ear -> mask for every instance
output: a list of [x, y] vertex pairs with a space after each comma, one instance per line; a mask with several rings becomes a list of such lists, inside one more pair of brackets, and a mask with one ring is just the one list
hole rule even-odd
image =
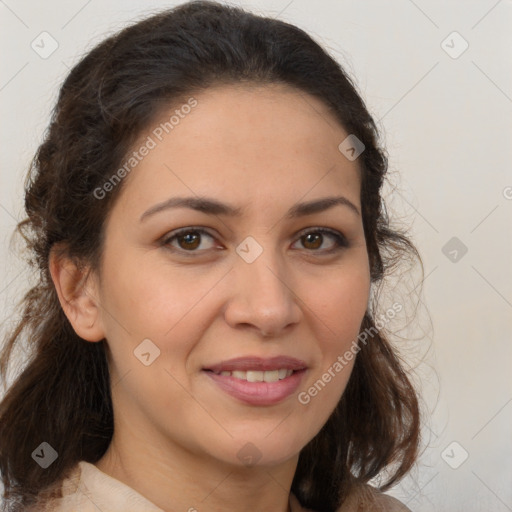
[[102, 340], [105, 336], [101, 313], [101, 306], [98, 299], [98, 288], [96, 279], [92, 274], [88, 274], [89, 268], [81, 268], [67, 256], [55, 246], [50, 252], [49, 265], [50, 273], [62, 308], [77, 335], [88, 341], [94, 342]]

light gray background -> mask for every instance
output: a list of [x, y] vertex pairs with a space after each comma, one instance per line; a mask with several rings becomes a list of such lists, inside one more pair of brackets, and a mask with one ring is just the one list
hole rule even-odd
[[[422, 301], [416, 323], [410, 327], [418, 339], [408, 344], [404, 355], [423, 391], [423, 408], [429, 419], [424, 428], [423, 454], [414, 472], [391, 491], [415, 512], [440, 511], [512, 511], [512, 397], [510, 329], [512, 325], [512, 229], [511, 117], [512, 111], [512, 2], [503, 0], [458, 1], [394, 0], [390, 1], [350, 0], [239, 0], [236, 4], [298, 24], [325, 46], [355, 77], [365, 101], [381, 127], [390, 159], [389, 203], [402, 225], [408, 225], [424, 259], [425, 273]], [[86, 50], [136, 17], [181, 2], [129, 0], [49, 0], [42, 2], [23, 0], [0, 0], [0, 32], [2, 63], [0, 82], [1, 153], [0, 212], [2, 275], [0, 298], [5, 330], [13, 319], [13, 304], [28, 285], [30, 276], [9, 246], [9, 238], [16, 222], [22, 217], [23, 176], [43, 134], [59, 86], [69, 69]], [[44, 59], [30, 47], [33, 40], [43, 50], [42, 31], [46, 31], [59, 43], [56, 51]], [[444, 247], [453, 236], [458, 245]], [[469, 46], [460, 56], [465, 40]], [[461, 243], [468, 249], [462, 256]], [[43, 48], [51, 48], [48, 38]]]

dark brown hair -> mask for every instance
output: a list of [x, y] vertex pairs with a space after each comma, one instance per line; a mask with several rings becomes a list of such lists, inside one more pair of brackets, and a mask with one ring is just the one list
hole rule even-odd
[[[28, 245], [31, 263], [38, 271], [38, 282], [23, 297], [21, 318], [7, 338], [0, 363], [4, 379], [15, 349], [25, 339], [31, 355], [0, 404], [0, 465], [9, 511], [29, 506], [48, 489], [60, 482], [81, 459], [93, 463], [103, 456], [113, 435], [113, 412], [104, 340], [97, 343], [86, 342], [75, 333], [61, 307], [49, 271], [49, 253], [56, 244], [63, 244], [66, 255], [95, 269], [101, 257], [105, 220], [122, 188], [122, 182], [99, 201], [93, 191], [108, 181], [138, 137], [168, 106], [214, 85], [239, 83], [284, 84], [320, 99], [349, 134], [354, 134], [366, 147], [358, 159], [361, 171], [361, 200], [363, 221], [373, 283], [381, 283], [396, 262], [411, 254], [420, 258], [406, 234], [391, 228], [381, 201], [381, 189], [387, 168], [387, 157], [378, 143], [378, 129], [350, 78], [336, 61], [301, 29], [279, 20], [254, 15], [239, 8], [197, 0], [157, 14], [128, 27], [99, 44], [74, 67], [63, 84], [48, 129], [29, 170], [25, 187], [26, 217], [16, 228]], [[291, 489], [303, 506], [324, 512], [337, 510], [355, 484], [366, 482], [387, 470], [387, 479], [380, 489], [385, 490], [402, 478], [416, 461], [419, 438], [419, 410], [417, 396], [388, 340], [368, 310], [360, 330], [374, 331], [368, 342], [361, 345], [348, 385], [337, 407], [320, 432], [302, 449]], [[30, 456], [43, 440], [55, 448], [60, 456], [44, 470]]]

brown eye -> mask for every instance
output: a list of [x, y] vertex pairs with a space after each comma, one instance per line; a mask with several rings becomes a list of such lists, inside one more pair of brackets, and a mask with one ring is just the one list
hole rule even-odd
[[[215, 244], [210, 244], [210, 247], [199, 248], [203, 243], [205, 237], [213, 241], [216, 239], [205, 230], [198, 228], [194, 229], [188, 228], [183, 228], [172, 233], [163, 240], [161, 244], [172, 250], [187, 256], [193, 256], [213, 248]], [[347, 241], [343, 234], [336, 231], [324, 228], [319, 228], [303, 233], [298, 239], [303, 247], [309, 252], [314, 252], [319, 254], [328, 254], [342, 249], [348, 247]], [[321, 248], [330, 238], [332, 242], [329, 247]]]
[[197, 232], [190, 232], [183, 235], [177, 236], [176, 239], [181, 248], [186, 249], [196, 249], [200, 244], [201, 239], [201, 235]]
[[162, 245], [167, 246], [173, 250], [192, 253], [193, 252], [197, 253], [205, 251], [209, 249], [214, 245], [197, 250], [203, 243], [203, 238], [205, 237], [214, 240], [213, 236], [203, 229], [194, 229], [186, 228], [175, 232], [162, 241]]
[[308, 248], [309, 249], [317, 249], [322, 246], [323, 239], [323, 235], [316, 233], [311, 233], [304, 235], [302, 238], [304, 247]]
[[[341, 233], [323, 228], [312, 230], [303, 234], [299, 239], [301, 242], [302, 246], [310, 251], [322, 253], [328, 253], [336, 251], [342, 248], [349, 247], [346, 238]], [[320, 250], [326, 239], [329, 238], [335, 242], [330, 247]]]

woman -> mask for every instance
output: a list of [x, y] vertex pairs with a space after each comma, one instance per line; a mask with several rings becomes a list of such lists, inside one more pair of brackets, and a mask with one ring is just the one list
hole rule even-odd
[[[417, 457], [419, 430], [418, 399], [382, 329], [403, 305], [379, 304], [387, 313], [377, 317], [373, 292], [396, 260], [416, 250], [406, 236], [390, 229], [379, 196], [388, 162], [377, 143], [377, 129], [356, 90], [339, 65], [306, 34], [295, 26], [211, 2], [191, 2], [141, 21], [98, 45], [72, 70], [63, 85], [46, 138], [35, 157], [26, 185], [26, 219], [18, 225], [40, 270], [40, 282], [25, 295], [21, 321], [6, 343], [1, 364], [5, 371], [13, 347], [27, 334], [33, 355], [0, 404], [0, 466], [4, 481], [6, 510], [111, 511], [303, 511], [410, 510], [383, 492], [406, 474]], [[387, 477], [378, 491], [367, 483], [376, 476]]]

